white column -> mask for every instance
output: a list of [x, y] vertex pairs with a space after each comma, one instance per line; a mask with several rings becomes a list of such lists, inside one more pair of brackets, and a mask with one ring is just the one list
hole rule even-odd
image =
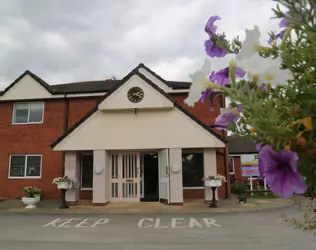
[[[99, 205], [106, 204], [109, 202], [109, 191], [110, 193], [109, 177], [110, 173], [109, 172], [110, 169], [108, 156], [106, 151], [104, 150], [94, 150], [93, 153], [93, 204]], [[97, 173], [95, 172], [102, 170], [103, 170], [102, 173]]]
[[[216, 153], [216, 149], [210, 148], [205, 148], [203, 151], [204, 169], [204, 177], [206, 177], [210, 175], [215, 176], [217, 173], [217, 168]], [[208, 187], [204, 187], [205, 193], [205, 200], [207, 201], [211, 201], [213, 197], [212, 194], [212, 189]], [[218, 201], [218, 189], [216, 192], [216, 198]]]
[[[75, 152], [66, 152], [65, 155], [65, 176], [67, 176], [71, 179], [77, 181], [81, 180], [80, 179], [80, 161], [79, 154]], [[71, 202], [75, 202], [79, 201], [80, 196], [79, 198], [80, 191], [78, 188], [74, 188], [69, 190], [66, 192], [66, 201]]]
[[[183, 204], [183, 189], [182, 168], [182, 149], [178, 148], [171, 148], [173, 149], [169, 149], [169, 153], [170, 177], [170, 204], [179, 205]], [[172, 171], [174, 168], [175, 172]]]

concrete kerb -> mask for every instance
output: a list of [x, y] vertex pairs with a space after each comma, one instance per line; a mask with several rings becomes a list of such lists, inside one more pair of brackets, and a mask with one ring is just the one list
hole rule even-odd
[[23, 209], [16, 209], [0, 210], [0, 214], [4, 214], [21, 215], [23, 214], [28, 215], [84, 215], [90, 215], [101, 216], [106, 214], [111, 215], [135, 215], [140, 214], [163, 215], [186, 214], [197, 214], [201, 215], [208, 214], [227, 214], [252, 213], [260, 211], [275, 210], [288, 207], [293, 205], [294, 201], [292, 200], [287, 203], [281, 204], [265, 207], [248, 207], [230, 208], [224, 207], [226, 208], [209, 208], [188, 210], [176, 210], [170, 211], [162, 210], [158, 210], [153, 209], [153, 211], [147, 210], [143, 210], [131, 211], [127, 209], [121, 209], [119, 212], [118, 209], [108, 210], [97, 210], [93, 211], [89, 210], [88, 211], [78, 210], [70, 208], [65, 210], [56, 208], [55, 210], [50, 210], [46, 209], [40, 210], [40, 208], [36, 209], [29, 210]]

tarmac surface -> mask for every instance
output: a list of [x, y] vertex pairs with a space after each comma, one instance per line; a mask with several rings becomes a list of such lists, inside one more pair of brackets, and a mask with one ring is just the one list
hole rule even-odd
[[296, 230], [290, 225], [284, 222], [282, 214], [286, 214], [290, 217], [298, 215], [297, 206], [293, 205], [288, 207], [260, 211], [246, 212], [222, 213], [187, 214], [149, 214], [80, 214], [75, 213], [59, 214], [24, 214], [0, 213], [0, 249], [11, 250], [51, 250], [55, 249], [70, 250], [129, 249], [127, 250], [140, 249], [148, 250], [155, 249], [179, 249], [184, 250], [188, 249], [243, 250], [298, 250], [307, 250], [316, 249], [316, 240], [311, 232], [303, 232]]

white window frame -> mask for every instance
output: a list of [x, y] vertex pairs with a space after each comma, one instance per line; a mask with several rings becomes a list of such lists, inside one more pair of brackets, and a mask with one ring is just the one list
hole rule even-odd
[[[233, 172], [230, 172], [230, 174], [235, 174], [235, 168], [234, 161], [234, 157], [229, 157], [229, 164], [231, 164], [231, 160], [232, 160], [232, 164]], [[229, 168], [230, 170], [230, 167]]]
[[[9, 158], [9, 164], [8, 179], [41, 179], [42, 175], [42, 155], [40, 154], [11, 154]], [[18, 177], [10, 176], [11, 164], [11, 157], [14, 156], [24, 156], [25, 158], [25, 162], [24, 177], [20, 176]], [[29, 156], [40, 156], [41, 161], [40, 162], [40, 176], [26, 176], [27, 166], [27, 157]]]
[[[15, 102], [13, 108], [12, 119], [12, 123], [13, 125], [17, 125], [34, 124], [43, 124], [44, 120], [45, 102]], [[16, 105], [18, 104], [28, 104], [28, 116], [27, 120], [29, 120], [25, 123], [19, 123], [15, 122]], [[42, 104], [43, 108], [42, 111], [43, 109], [42, 121], [38, 122], [29, 122], [30, 110], [31, 104]]]
[[[83, 156], [86, 155], [92, 155], [93, 157], [93, 152], [92, 154], [90, 153], [82, 153], [80, 156], [80, 181], [81, 185], [83, 183], [82, 181], [83, 173], [82, 175], [83, 171]], [[92, 188], [83, 188], [80, 184], [80, 190], [87, 191], [91, 191], [93, 190], [93, 186]], [[94, 171], [93, 169], [92, 167], [92, 171]]]

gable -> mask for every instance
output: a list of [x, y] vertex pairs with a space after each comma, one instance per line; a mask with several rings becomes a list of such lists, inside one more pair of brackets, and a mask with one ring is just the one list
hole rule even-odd
[[141, 63], [138, 69], [139, 72], [151, 81], [158, 87], [166, 92], [167, 92], [173, 89], [171, 88], [167, 85], [166, 81], [159, 76], [148, 68], [142, 64]]
[[43, 85], [47, 84], [40, 81], [42, 81], [42, 80], [32, 76], [33, 75], [29, 72], [27, 71], [22, 75], [14, 82], [8, 87], [4, 90], [3, 94], [0, 98], [0, 100], [15, 100], [36, 99], [41, 99], [50, 98], [53, 96], [52, 95]]
[[[158, 87], [152, 82], [144, 76], [138, 72], [132, 74], [125, 78], [117, 89], [108, 95], [106, 97], [103, 101], [101, 101], [98, 107], [99, 110], [115, 110], [136, 109], [134, 108], [141, 109], [166, 108], [173, 108], [174, 106], [173, 102], [170, 97], [166, 97], [167, 94], [165, 93]], [[141, 102], [137, 103], [133, 103], [128, 100], [127, 95], [128, 91], [133, 87], [139, 87], [144, 91], [144, 96]]]
[[95, 150], [99, 149], [114, 150], [160, 149], [163, 148], [220, 148], [225, 147], [225, 143], [197, 123], [177, 108], [174, 109], [142, 110], [136, 115], [132, 112], [128, 110], [117, 112], [104, 112], [97, 110], [66, 137], [53, 145], [52, 146], [55, 151], [82, 150]]

